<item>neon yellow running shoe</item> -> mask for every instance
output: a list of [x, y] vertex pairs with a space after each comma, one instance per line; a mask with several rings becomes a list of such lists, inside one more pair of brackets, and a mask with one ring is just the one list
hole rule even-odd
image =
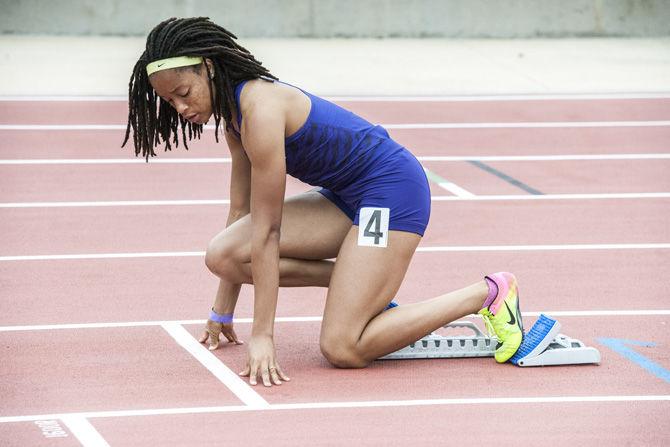
[[491, 336], [496, 335], [499, 341], [495, 353], [495, 360], [499, 363], [504, 363], [515, 354], [522, 342], [524, 333], [521, 313], [519, 307], [519, 298], [517, 282], [513, 274], [506, 272], [499, 272], [486, 277], [497, 285], [498, 293], [492, 303], [478, 312], [482, 316]]

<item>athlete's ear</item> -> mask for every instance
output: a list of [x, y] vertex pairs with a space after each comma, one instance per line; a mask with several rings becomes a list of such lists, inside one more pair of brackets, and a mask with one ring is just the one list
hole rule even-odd
[[215, 71], [213, 62], [209, 58], [205, 58], [204, 61], [207, 67], [207, 72], [208, 70], [210, 79], [214, 79], [213, 78], [215, 74]]

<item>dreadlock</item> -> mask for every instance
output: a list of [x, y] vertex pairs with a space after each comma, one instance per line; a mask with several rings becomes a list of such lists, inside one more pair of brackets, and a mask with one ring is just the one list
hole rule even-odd
[[145, 49], [133, 69], [129, 84], [129, 110], [127, 127], [122, 147], [129, 141], [131, 127], [133, 131], [133, 140], [136, 156], [140, 154], [147, 159], [156, 155], [153, 149], [163, 141], [165, 145], [165, 151], [170, 150], [173, 143], [178, 148], [179, 140], [178, 135], [180, 126], [184, 146], [188, 150], [187, 139], [200, 138], [203, 128], [202, 124], [190, 123], [156, 93], [149, 82], [146, 67], [151, 61], [180, 56], [198, 56], [210, 59], [215, 67], [213, 80], [208, 65], [204, 64], [210, 83], [210, 95], [215, 123], [215, 137], [217, 142], [222, 117], [227, 131], [232, 125], [232, 112], [235, 107], [234, 87], [240, 82], [261, 77], [276, 79], [249, 51], [235, 42], [236, 36], [222, 27], [215, 24], [206, 17], [182, 18], [170, 18], [157, 25], [148, 35]]

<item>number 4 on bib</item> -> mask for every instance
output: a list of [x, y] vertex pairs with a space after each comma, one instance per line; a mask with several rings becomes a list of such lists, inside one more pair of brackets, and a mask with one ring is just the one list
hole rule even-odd
[[358, 246], [387, 247], [388, 239], [388, 233], [390, 214], [390, 208], [379, 208], [365, 207], [360, 209], [359, 218], [359, 225]]

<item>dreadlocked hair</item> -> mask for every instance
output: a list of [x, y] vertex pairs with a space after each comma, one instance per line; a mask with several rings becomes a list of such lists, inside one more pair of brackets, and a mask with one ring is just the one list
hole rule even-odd
[[180, 56], [188, 56], [208, 58], [212, 61], [214, 68], [213, 77], [207, 65], [203, 61], [210, 84], [210, 95], [215, 123], [215, 138], [218, 143], [221, 119], [223, 118], [226, 131], [232, 127], [232, 112], [235, 108], [234, 88], [239, 82], [263, 77], [277, 80], [249, 51], [235, 42], [236, 36], [222, 27], [212, 22], [206, 17], [182, 18], [170, 18], [157, 25], [148, 35], [145, 49], [133, 69], [129, 84], [129, 108], [128, 121], [122, 148], [128, 142], [132, 127], [135, 156], [141, 154], [147, 160], [156, 155], [153, 148], [164, 142], [166, 151], [179, 145], [179, 126], [181, 130], [184, 147], [188, 150], [187, 141], [195, 138], [199, 139], [204, 125], [191, 123], [184, 118], [155, 92], [149, 81], [146, 69], [147, 64], [157, 60]]

